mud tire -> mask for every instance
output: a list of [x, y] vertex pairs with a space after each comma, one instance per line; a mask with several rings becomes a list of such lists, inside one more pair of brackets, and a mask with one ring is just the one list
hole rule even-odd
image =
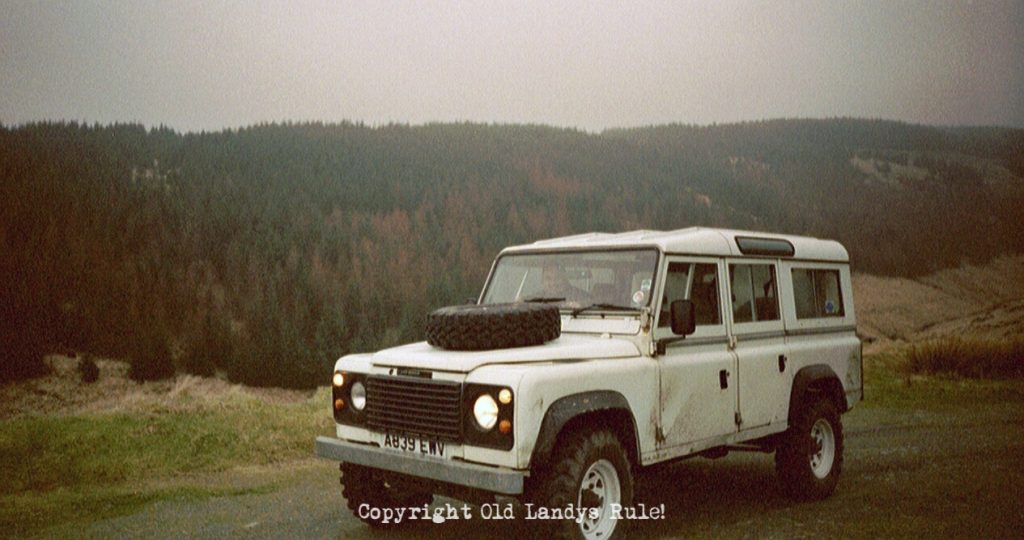
[[474, 351], [541, 345], [560, 336], [561, 322], [558, 307], [545, 304], [515, 303], [511, 304], [464, 305], [444, 307], [429, 313], [426, 326], [427, 342], [434, 346], [449, 350]]
[[[611, 431], [597, 430], [574, 434], [560, 443], [560, 449], [554, 454], [551, 466], [539, 472], [536, 478], [532, 478], [523, 500], [539, 507], [555, 509], [588, 504], [586, 483], [593, 484], [595, 477], [607, 481], [600, 499], [591, 498], [589, 503], [600, 507], [606, 497], [625, 508], [633, 504], [634, 481], [630, 462], [620, 441]], [[629, 537], [629, 519], [620, 519], [612, 521], [611, 530], [606, 530], [601, 521], [591, 521], [586, 525], [570, 520], [540, 520], [531, 525], [542, 529], [538, 533], [547, 538], [584, 540], [592, 538], [617, 539]], [[607, 506], [601, 515], [607, 515]], [[592, 528], [586, 532], [587, 525]]]
[[798, 500], [817, 500], [827, 498], [836, 488], [843, 464], [843, 434], [841, 420], [834, 404], [828, 398], [821, 398], [802, 409], [785, 435], [781, 445], [776, 452], [776, 468], [784, 493], [791, 498]]
[[399, 485], [394, 481], [389, 481], [388, 477], [378, 471], [362, 466], [344, 463], [340, 466], [342, 491], [348, 508], [354, 516], [373, 528], [390, 529], [410, 523], [406, 521], [397, 524], [393, 522], [385, 523], [380, 519], [374, 519], [365, 512], [360, 512], [360, 507], [365, 504], [370, 508], [398, 508], [421, 507], [428, 505], [434, 500], [431, 492], [413, 488], [408, 485]]

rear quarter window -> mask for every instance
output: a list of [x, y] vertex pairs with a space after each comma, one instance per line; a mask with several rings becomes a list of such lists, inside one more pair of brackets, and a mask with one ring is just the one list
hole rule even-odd
[[797, 319], [807, 319], [837, 317], [841, 317], [845, 315], [841, 292], [839, 271], [834, 269], [817, 269], [793, 268], [792, 273], [793, 292]]

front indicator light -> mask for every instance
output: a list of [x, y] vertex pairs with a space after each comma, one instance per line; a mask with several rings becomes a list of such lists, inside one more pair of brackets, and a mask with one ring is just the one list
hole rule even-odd
[[342, 399], [339, 398], [334, 400], [334, 408], [336, 411], [340, 410], [344, 407], [344, 403]]
[[508, 434], [511, 430], [511, 422], [507, 420], [502, 420], [499, 424], [499, 432], [503, 434]]
[[350, 395], [351, 397], [351, 403], [354, 409], [361, 412], [366, 406], [366, 389], [362, 382], [356, 381], [352, 386]]
[[344, 377], [343, 373], [339, 372], [335, 372], [332, 379], [332, 382], [335, 387], [340, 387], [344, 385]]
[[497, 422], [498, 412], [498, 406], [493, 397], [486, 393], [479, 396], [475, 402], [473, 408], [474, 417], [478, 425], [486, 431], [491, 430]]

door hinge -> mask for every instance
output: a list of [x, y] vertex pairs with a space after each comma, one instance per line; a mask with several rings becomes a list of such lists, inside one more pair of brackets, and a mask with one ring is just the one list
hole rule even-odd
[[665, 437], [661, 426], [657, 426], [655, 435], [657, 444], [658, 443], [663, 443], [666, 439]]
[[737, 426], [741, 425], [742, 423], [742, 417], [740, 412], [736, 412], [734, 415], [734, 421]]

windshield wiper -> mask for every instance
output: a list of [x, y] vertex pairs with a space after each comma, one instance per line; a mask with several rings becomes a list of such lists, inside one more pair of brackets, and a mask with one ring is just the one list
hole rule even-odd
[[567, 299], [564, 297], [532, 297], [524, 300], [524, 302], [531, 303], [552, 303], [565, 301]]
[[599, 309], [617, 311], [637, 311], [636, 308], [607, 303], [596, 303], [574, 309], [571, 313], [573, 317], [574, 317], [585, 311], [595, 309]]

